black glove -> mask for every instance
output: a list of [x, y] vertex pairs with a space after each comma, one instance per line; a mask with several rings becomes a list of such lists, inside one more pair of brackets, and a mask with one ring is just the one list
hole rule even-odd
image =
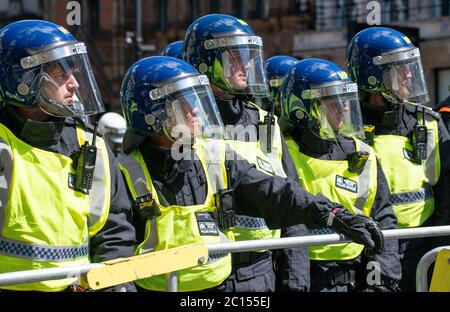
[[369, 257], [382, 252], [384, 244], [384, 238], [378, 223], [370, 218], [360, 214], [353, 215], [344, 208], [333, 208], [328, 216], [327, 225], [333, 228], [334, 230], [343, 234], [355, 242], [364, 245], [366, 249], [365, 253]]

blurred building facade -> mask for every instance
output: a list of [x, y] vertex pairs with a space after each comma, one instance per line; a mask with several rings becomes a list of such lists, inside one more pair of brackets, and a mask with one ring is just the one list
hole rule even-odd
[[[246, 20], [259, 35], [263, 37], [266, 58], [280, 54], [292, 55], [300, 58], [313, 57], [325, 58], [344, 66], [345, 52], [349, 37], [360, 26], [367, 23], [368, 16], [373, 10], [373, 4], [380, 6], [380, 25], [408, 27], [418, 31], [420, 47], [430, 94], [433, 103], [449, 95], [450, 75], [450, 0], [381, 0], [377, 1], [355, 0], [166, 0], [84, 0], [74, 1], [52, 0], [0, 0], [0, 26], [15, 20], [27, 18], [42, 18], [65, 26], [80, 40], [87, 43], [91, 61], [106, 105], [109, 110], [120, 111], [119, 94], [121, 80], [126, 70], [137, 58], [158, 54], [168, 43], [183, 39], [186, 28], [198, 17], [212, 13], [221, 13], [233, 15]], [[73, 2], [78, 3], [81, 9], [80, 25], [68, 25], [67, 16], [73, 9]], [[136, 8], [142, 15], [142, 23], [137, 24]], [[138, 50], [136, 46], [141, 46], [145, 50]], [[142, 32], [142, 37], [134, 35]]]

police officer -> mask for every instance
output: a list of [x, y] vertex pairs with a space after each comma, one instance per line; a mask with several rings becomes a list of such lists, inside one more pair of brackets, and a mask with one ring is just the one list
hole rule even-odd
[[[377, 228], [375, 222], [363, 216], [353, 216], [340, 205], [332, 202], [320, 194], [314, 196], [304, 191], [295, 180], [272, 175], [256, 167], [237, 155], [219, 140], [223, 126], [206, 76], [200, 74], [190, 65], [176, 58], [158, 56], [142, 59], [131, 66], [124, 77], [121, 90], [121, 101], [127, 125], [127, 131], [124, 138], [124, 154], [119, 159], [121, 168], [125, 176], [136, 211], [141, 215], [144, 226], [137, 225], [140, 229], [138, 253], [161, 250], [180, 245], [234, 240], [234, 233], [230, 231], [235, 213], [256, 217], [264, 217], [269, 228], [276, 228], [303, 222], [312, 227], [328, 225], [379, 252], [383, 245], [381, 232]], [[227, 278], [232, 270], [229, 255], [216, 255], [204, 265], [178, 271], [178, 290], [183, 291], [208, 290], [223, 291], [238, 291], [240, 286]], [[158, 276], [136, 282], [142, 289], [166, 291], [167, 276]], [[262, 283], [253, 287], [253, 291], [263, 291], [267, 285]], [[212, 142], [214, 149], [208, 148]]]
[[[37, 20], [25, 20], [10, 24], [0, 30], [0, 97], [5, 106], [0, 115], [0, 176], [1, 183], [0, 202], [2, 229], [0, 235], [0, 273], [98, 262], [133, 255], [135, 233], [131, 223], [131, 207], [122, 178], [113, 154], [103, 141], [80, 122], [85, 116], [102, 112], [104, 108], [89, 62], [85, 44], [77, 41], [64, 27], [48, 22]], [[38, 282], [0, 287], [8, 290], [59, 291], [67, 289], [76, 279], [69, 278], [60, 280]], [[75, 97], [79, 102], [75, 106]]]
[[177, 58], [182, 60], [183, 59], [182, 54], [183, 41], [181, 39], [180, 41], [176, 41], [169, 44], [162, 50], [161, 55], [164, 56], [169, 56]]
[[98, 122], [98, 130], [103, 136], [103, 138], [112, 150], [116, 156], [122, 153], [122, 143], [126, 128], [126, 123], [124, 118], [120, 114], [113, 112], [107, 112], [101, 116]]
[[[303, 259], [306, 257], [306, 250], [301, 248], [290, 248], [292, 249], [275, 250], [274, 254], [276, 281], [276, 289], [282, 291], [309, 290], [309, 285], [310, 281], [309, 274], [305, 265], [308, 262]], [[276, 116], [280, 117], [281, 110], [280, 97], [280, 90], [284, 77], [288, 72], [299, 60], [293, 56], [278, 55], [267, 59], [264, 63], [264, 67], [269, 87], [269, 95], [267, 99], [269, 103], [268, 109], [274, 111]], [[287, 236], [304, 235], [306, 231], [300, 226], [288, 228]], [[285, 123], [283, 118], [278, 118], [278, 124], [281, 129], [286, 128], [290, 128], [289, 123]], [[286, 236], [285, 230], [282, 230], [281, 236]], [[296, 280], [301, 281], [296, 283]], [[294, 231], [296, 229], [301, 231]]]
[[280, 88], [282, 84], [284, 78], [287, 73], [299, 60], [295, 57], [283, 55], [278, 55], [267, 59], [264, 63], [265, 72], [267, 77], [267, 81], [269, 86], [269, 96], [268, 98], [275, 110], [275, 114], [279, 117], [281, 112], [280, 95]]
[[[290, 69], [281, 88], [282, 116], [294, 126], [294, 130], [286, 138], [287, 145], [294, 161], [303, 187], [313, 194], [320, 192], [332, 200], [339, 202], [353, 213], [370, 216], [379, 223], [382, 229], [396, 229], [396, 218], [389, 200], [389, 191], [386, 179], [376, 159], [373, 149], [362, 141], [364, 134], [356, 84], [351, 81], [345, 71], [332, 62], [319, 59], [303, 59]], [[386, 241], [383, 253], [378, 255], [363, 252], [363, 246], [353, 243], [335, 245], [309, 246], [309, 252], [311, 263], [311, 291], [330, 292], [352, 291], [364, 289], [371, 291], [397, 291], [401, 273], [397, 240]], [[381, 279], [378, 285], [366, 285], [366, 264], [370, 261], [376, 261], [381, 269]], [[313, 235], [333, 232], [329, 229], [311, 229], [308, 234]]]
[[[183, 49], [183, 58], [208, 77], [222, 118], [227, 128], [229, 142], [242, 156], [262, 170], [283, 177], [289, 176], [298, 179], [294, 166], [286, 147], [275, 117], [272, 110], [268, 113], [251, 102], [251, 98], [259, 98], [268, 96], [268, 87], [264, 71], [263, 47], [262, 38], [257, 36], [246, 22], [229, 15], [219, 14], [211, 14], [198, 19], [191, 24], [186, 32]], [[233, 274], [230, 278], [237, 285], [239, 291], [251, 291], [258, 289], [273, 292], [275, 285], [275, 277], [271, 252], [266, 251], [233, 254]], [[285, 271], [281, 286], [282, 290], [306, 291], [309, 286], [309, 264], [306, 248], [297, 248], [298, 259], [292, 260], [292, 270]], [[279, 238], [281, 231], [272, 231], [268, 229], [263, 219], [238, 214], [233, 230], [237, 240]], [[300, 225], [289, 229], [283, 229], [283, 236], [294, 236], [306, 233], [305, 227]], [[263, 283], [266, 288], [260, 288]]]
[[[352, 38], [347, 51], [347, 70], [352, 80], [358, 84], [364, 122], [372, 126], [367, 129], [367, 138], [372, 144], [387, 179], [391, 195], [390, 199], [397, 217], [399, 228], [409, 228], [436, 224], [448, 219], [449, 212], [448, 157], [440, 157], [448, 152], [448, 133], [438, 115], [428, 108], [429, 99], [419, 51], [404, 34], [390, 28], [374, 27], [361, 31]], [[414, 291], [416, 266], [421, 256], [432, 248], [425, 239], [399, 240], [399, 246], [402, 262], [402, 278], [400, 289]]]

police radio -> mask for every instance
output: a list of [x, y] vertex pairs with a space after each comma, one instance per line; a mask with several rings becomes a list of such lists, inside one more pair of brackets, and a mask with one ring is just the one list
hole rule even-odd
[[372, 146], [374, 145], [374, 138], [375, 126], [371, 125], [366, 125], [366, 123], [363, 127], [365, 138], [363, 141], [369, 145]]
[[268, 112], [264, 117], [264, 121], [260, 124], [266, 127], [266, 132], [265, 141], [262, 141], [263, 145], [262, 143], [261, 149], [266, 153], [271, 153], [272, 151], [273, 145], [272, 147], [273, 141], [273, 134], [275, 130], [275, 104], [271, 101], [271, 106], [269, 111]]
[[234, 208], [234, 191], [229, 189], [225, 190], [219, 190], [216, 199], [216, 205], [218, 209], [218, 221], [220, 229], [228, 229], [236, 225], [236, 214]]
[[264, 125], [268, 126], [267, 127], [266, 146], [266, 151], [267, 153], [271, 153], [272, 151], [272, 139], [273, 141], [272, 134], [273, 130], [274, 132], [275, 120], [273, 114], [269, 113], [264, 117]]
[[427, 156], [427, 141], [428, 137], [427, 132], [427, 128], [425, 125], [425, 110], [423, 107], [422, 114], [422, 123], [420, 124], [416, 124], [413, 130], [413, 156], [415, 160], [426, 160]]
[[92, 144], [89, 144], [87, 140], [80, 148], [76, 161], [75, 189], [87, 194], [92, 187], [96, 158], [97, 152], [96, 143], [97, 123], [95, 123], [93, 134]]
[[365, 151], [356, 151], [351, 153], [347, 156], [348, 164], [348, 170], [353, 173], [358, 173], [362, 172], [369, 157], [369, 153]]
[[135, 202], [134, 201], [134, 206], [145, 219], [150, 219], [161, 215], [161, 211], [159, 207], [157, 205], [151, 193], [147, 194], [145, 194], [137, 198]]
[[415, 160], [425, 160], [427, 157], [427, 127], [424, 125], [417, 125], [414, 127], [413, 134], [413, 146], [414, 150], [413, 152], [413, 156]]
[[[228, 229], [235, 226], [236, 224], [235, 200], [234, 195], [234, 187], [230, 187], [227, 189], [223, 189], [219, 190], [217, 194], [215, 194], [215, 202], [217, 209], [217, 216], [219, 228], [227, 230]], [[228, 178], [231, 174], [230, 161], [226, 165], [226, 170], [227, 176]], [[236, 154], [233, 155], [236, 157]]]

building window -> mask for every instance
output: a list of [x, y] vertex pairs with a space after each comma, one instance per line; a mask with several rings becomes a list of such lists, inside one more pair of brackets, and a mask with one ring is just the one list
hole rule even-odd
[[99, 0], [92, 0], [88, 2], [89, 8], [89, 25], [91, 34], [96, 34], [99, 32], [100, 26], [100, 16], [99, 12], [100, 12]]
[[247, 19], [247, 9], [246, 0], [233, 0], [233, 6], [235, 9], [235, 16], [238, 18], [245, 20]]
[[450, 14], [450, 1], [446, 0], [442, 0], [441, 6], [442, 12], [442, 16], [449, 16]]
[[42, 19], [42, 4], [40, 0], [0, 0], [0, 24], [7, 24], [14, 21], [24, 19]]
[[450, 95], [450, 68], [444, 68], [442, 69], [437, 69], [437, 76], [436, 74], [437, 81], [436, 85], [437, 89], [436, 96], [436, 103], [438, 103], [446, 98]]
[[260, 19], [268, 19], [270, 9], [269, 0], [257, 0], [257, 18]]
[[346, 25], [348, 18], [347, 0], [337, 0], [333, 1], [321, 0], [317, 0], [316, 3], [316, 30], [328, 30], [342, 27]]
[[160, 17], [159, 24], [159, 29], [162, 31], [167, 31], [168, 27], [168, 13], [167, 0], [160, 0], [159, 3], [159, 13]]
[[199, 0], [191, 0], [191, 20], [193, 21], [197, 19], [199, 15]]
[[211, 13], [215, 13], [220, 12], [221, 5], [221, 1], [219, 0], [209, 0], [208, 2], [209, 8], [209, 12]]

